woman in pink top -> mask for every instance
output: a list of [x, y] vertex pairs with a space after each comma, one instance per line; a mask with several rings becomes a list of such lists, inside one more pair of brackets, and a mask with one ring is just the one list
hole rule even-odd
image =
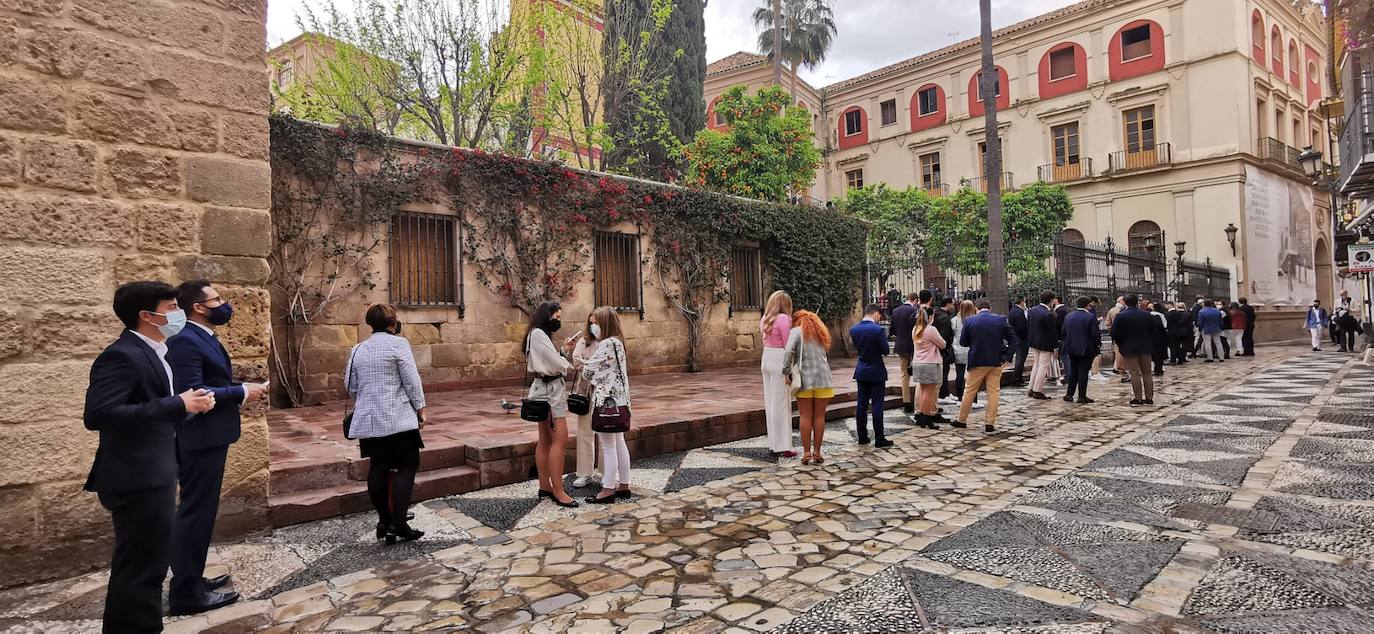
[[769, 297], [760, 324], [763, 346], [761, 369], [763, 377], [766, 423], [769, 447], [774, 456], [795, 457], [797, 453], [792, 449], [791, 408], [791, 392], [783, 374], [785, 355], [784, 349], [792, 327], [790, 314], [794, 311], [792, 301], [786, 292], [778, 290]]
[[936, 400], [939, 386], [943, 381], [942, 349], [946, 347], [946, 342], [941, 336], [936, 328], [930, 325], [929, 317], [924, 309], [919, 309], [912, 339], [916, 343], [912, 365], [912, 378], [918, 385], [918, 394], [917, 399], [918, 411], [916, 419], [918, 426], [931, 429], [938, 429], [936, 415], [938, 411]]

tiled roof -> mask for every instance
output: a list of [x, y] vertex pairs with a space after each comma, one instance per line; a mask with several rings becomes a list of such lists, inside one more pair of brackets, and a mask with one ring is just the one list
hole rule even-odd
[[[976, 47], [980, 44], [980, 38], [974, 37], [940, 49], [901, 61], [856, 77], [840, 81], [823, 88], [822, 92], [828, 93], [840, 90], [894, 73], [925, 64]], [[1085, 0], [1075, 4], [993, 31], [994, 41], [998, 38], [1066, 17], [1122, 2], [1127, 0]]]
[[715, 74], [755, 65], [764, 63], [768, 60], [765, 56], [744, 51], [740, 51], [709, 64], [707, 68], [707, 75]]

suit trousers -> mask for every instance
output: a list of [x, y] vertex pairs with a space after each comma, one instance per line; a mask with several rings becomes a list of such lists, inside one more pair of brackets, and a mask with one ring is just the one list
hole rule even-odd
[[103, 618], [103, 631], [108, 633], [157, 632], [162, 631], [162, 584], [169, 568], [173, 522], [176, 505], [176, 485], [168, 485], [127, 492], [100, 492], [98, 496], [101, 503], [111, 514], [115, 538]]
[[1153, 399], [1153, 378], [1151, 369], [1152, 363], [1152, 355], [1147, 354], [1125, 356], [1123, 361], [1129, 374], [1135, 399]]
[[885, 382], [877, 381], [857, 381], [857, 397], [855, 414], [856, 420], [856, 435], [860, 441], [868, 440], [867, 415], [871, 412], [874, 439], [880, 441], [885, 439], [884, 421], [884, 404], [886, 393]]
[[941, 368], [941, 374], [938, 394], [939, 398], [945, 398], [951, 395], [951, 387], [949, 377], [950, 370], [953, 364], [948, 361], [942, 361]]
[[202, 583], [207, 554], [217, 516], [228, 446], [199, 450], [186, 450], [178, 448], [178, 478], [180, 489], [172, 537], [171, 582], [168, 600], [177, 605], [198, 604], [205, 589]]
[[1044, 385], [1051, 372], [1051, 366], [1055, 361], [1053, 350], [1046, 350], [1032, 349], [1031, 352], [1033, 363], [1030, 388], [1031, 391], [1043, 393]]
[[1079, 398], [1087, 398], [1086, 392], [1091, 368], [1093, 355], [1070, 355], [1069, 360], [1066, 364], [1070, 372], [1068, 383], [1067, 396], [1071, 397], [1076, 393]]
[[1242, 345], [1244, 349], [1243, 356], [1253, 356], [1255, 347], [1254, 342], [1254, 332], [1255, 328], [1253, 324], [1246, 327], [1243, 331], [1242, 338]]
[[1000, 397], [1000, 391], [1003, 366], [982, 366], [970, 368], [967, 374], [967, 384], [962, 397], [958, 418], [959, 422], [966, 422], [973, 403], [980, 388], [986, 387], [988, 395], [988, 400], [985, 411], [985, 425], [994, 425], [996, 420]]
[[1170, 335], [1170, 353], [1172, 361], [1176, 364], [1185, 362], [1190, 341], [1189, 335]]
[[913, 396], [911, 367], [914, 354], [899, 354], [900, 366], [900, 377], [902, 401], [904, 405], [913, 403]]
[[1027, 359], [1029, 355], [1029, 347], [1028, 342], [1023, 339], [1019, 343], [1015, 352], [1014, 371], [1014, 381], [1018, 383], [1024, 383], [1025, 377], [1025, 367]]

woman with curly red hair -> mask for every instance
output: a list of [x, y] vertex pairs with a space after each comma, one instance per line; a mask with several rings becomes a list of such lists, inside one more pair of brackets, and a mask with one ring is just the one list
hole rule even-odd
[[[821, 319], [813, 312], [801, 310], [794, 313], [793, 324], [785, 349], [783, 373], [789, 386], [794, 389], [800, 415], [799, 425], [804, 453], [802, 464], [820, 464], [824, 462], [821, 452], [827, 407], [835, 392], [831, 382], [831, 371], [828, 361], [828, 353], [831, 343], [831, 336]], [[792, 371], [795, 366], [799, 371], [800, 385], [793, 385]]]

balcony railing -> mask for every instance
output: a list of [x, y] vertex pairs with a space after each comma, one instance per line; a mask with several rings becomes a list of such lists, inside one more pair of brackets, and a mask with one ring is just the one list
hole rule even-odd
[[937, 182], [932, 184], [926, 184], [919, 186], [920, 190], [933, 197], [941, 197], [949, 195], [949, 186], [946, 184]]
[[1126, 150], [1109, 153], [1108, 173], [1115, 173], [1145, 169], [1168, 165], [1172, 162], [1171, 147], [1169, 143], [1157, 143], [1152, 148], [1135, 151]]
[[1039, 166], [1037, 172], [1039, 180], [1046, 183], [1063, 183], [1092, 178], [1092, 158], [1082, 157], [1079, 162], [1061, 165], [1055, 164], [1048, 164]]
[[1349, 102], [1339, 139], [1341, 160], [1339, 182], [1340, 193], [1349, 197], [1367, 197], [1374, 194], [1374, 72], [1364, 76], [1367, 87], [1364, 94]]
[[1285, 168], [1292, 170], [1302, 170], [1297, 158], [1301, 152], [1272, 137], [1264, 137], [1257, 140], [1257, 154], [1258, 158], [1278, 164]]
[[[967, 179], [967, 186], [972, 189], [985, 193], [988, 191], [988, 186], [989, 180], [985, 177], [978, 177], [976, 178]], [[1007, 191], [1014, 189], [1012, 176], [1012, 172], [1003, 172], [1001, 182], [1001, 191]]]

